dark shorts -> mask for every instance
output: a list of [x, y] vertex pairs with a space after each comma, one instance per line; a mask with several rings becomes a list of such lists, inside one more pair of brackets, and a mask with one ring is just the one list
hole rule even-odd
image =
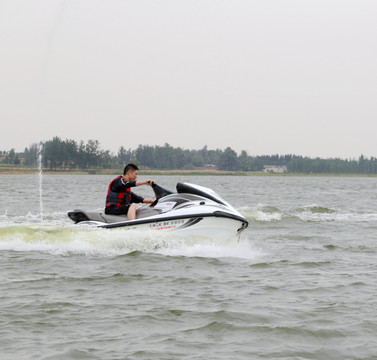
[[125, 205], [118, 207], [114, 206], [106, 207], [105, 210], [105, 214], [112, 215], [127, 215], [130, 205]]

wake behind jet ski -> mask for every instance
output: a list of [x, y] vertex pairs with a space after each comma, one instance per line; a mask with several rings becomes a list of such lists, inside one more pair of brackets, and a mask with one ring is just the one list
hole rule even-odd
[[137, 209], [136, 214], [136, 219], [132, 220], [128, 220], [126, 215], [109, 215], [99, 212], [90, 212], [78, 209], [68, 212], [68, 216], [78, 225], [83, 225], [109, 229], [114, 228], [129, 230], [148, 230], [171, 231], [190, 236], [197, 236], [215, 239], [227, 239], [238, 236], [248, 225], [248, 221], [236, 210], [211, 189], [197, 185], [188, 183], [177, 183], [175, 192], [160, 186], [155, 183], [152, 186], [156, 199], [152, 204]]

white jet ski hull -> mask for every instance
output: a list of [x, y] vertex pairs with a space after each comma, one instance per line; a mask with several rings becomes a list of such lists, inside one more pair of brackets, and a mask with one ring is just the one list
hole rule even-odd
[[[190, 184], [181, 184], [180, 191], [191, 191], [191, 193], [173, 193], [165, 194], [151, 207], [145, 208], [137, 211], [137, 219], [128, 221], [126, 216], [121, 216], [107, 215], [100, 213], [88, 212], [81, 210], [75, 210], [67, 214], [75, 223], [81, 226], [89, 226], [110, 229], [138, 230], [143, 231], [159, 231], [174, 232], [180, 235], [189, 236], [210, 238], [216, 240], [224, 240], [232, 238], [237, 238], [248, 225], [248, 223], [242, 215], [210, 189]], [[199, 195], [194, 191], [199, 191]]]

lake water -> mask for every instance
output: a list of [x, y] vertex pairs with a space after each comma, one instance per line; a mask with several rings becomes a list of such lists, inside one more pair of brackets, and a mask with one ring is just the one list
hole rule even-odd
[[[377, 359], [377, 178], [353, 177], [259, 177], [161, 176], [151, 177], [161, 185], [173, 189], [177, 181], [187, 181], [212, 188], [244, 215], [249, 220], [249, 226], [240, 239], [221, 243], [209, 240], [183, 239], [170, 235], [75, 227], [65, 212], [74, 208], [102, 211], [108, 183], [113, 176], [43, 175], [41, 207], [38, 175], [0, 175], [0, 359], [7, 359], [322, 359]], [[153, 190], [142, 186], [134, 191], [148, 197]]]

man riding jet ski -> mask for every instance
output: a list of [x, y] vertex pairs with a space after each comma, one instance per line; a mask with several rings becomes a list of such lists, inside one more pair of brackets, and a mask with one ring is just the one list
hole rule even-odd
[[[177, 193], [157, 185], [153, 180], [142, 182], [126, 179], [126, 181], [134, 181], [131, 185], [126, 182], [125, 186], [151, 185], [156, 197], [154, 202], [150, 199], [138, 198], [128, 190], [121, 193], [120, 199], [126, 199], [122, 202], [111, 193], [115, 179], [110, 184], [106, 204], [105, 213], [91, 212], [80, 210], [69, 211], [68, 215], [76, 224], [104, 228], [115, 228], [147, 230], [174, 231], [181, 234], [204, 237], [215, 239], [227, 239], [239, 235], [248, 225], [248, 221], [236, 210], [211, 189], [188, 183], [178, 183], [176, 187]], [[136, 210], [135, 202], [151, 204]], [[123, 206], [128, 214], [113, 215]], [[109, 214], [108, 207], [113, 207]], [[135, 215], [132, 209], [135, 204]]]

